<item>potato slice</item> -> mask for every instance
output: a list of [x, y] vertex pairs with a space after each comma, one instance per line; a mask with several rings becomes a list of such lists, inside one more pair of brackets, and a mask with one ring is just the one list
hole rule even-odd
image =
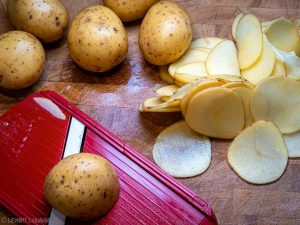
[[175, 84], [177, 84], [178, 86], [182, 86], [181, 87], [186, 85], [187, 83], [177, 80], [175, 80]]
[[181, 74], [190, 75], [194, 76], [203, 77], [208, 75], [206, 70], [205, 63], [203, 62], [192, 62], [194, 63], [189, 63], [182, 66], [177, 69], [174, 75], [176, 76], [176, 74]]
[[206, 171], [210, 164], [211, 160], [211, 144], [209, 138], [198, 134], [192, 130], [188, 127], [185, 121], [180, 121], [168, 127], [159, 134], [153, 148], [153, 158], [156, 164], [165, 171], [171, 175], [175, 177], [181, 178], [185, 178], [195, 176], [200, 174]]
[[242, 76], [253, 84], [255, 85], [262, 80], [267, 77], [270, 76], [273, 70], [275, 63], [275, 55], [271, 47], [268, 42], [264, 39], [263, 49], [261, 55], [256, 63], [249, 68], [241, 71]]
[[208, 77], [211, 78], [221, 80], [225, 82], [225, 83], [229, 82], [242, 81], [246, 81], [246, 79], [241, 77], [232, 75], [225, 74], [222, 74], [218, 75], [212, 75]]
[[297, 56], [286, 56], [284, 62], [285, 62], [285, 66], [287, 74], [287, 76], [291, 78], [296, 80], [300, 80], [300, 58]]
[[240, 76], [240, 70], [237, 57], [237, 50], [234, 44], [231, 40], [225, 40], [216, 45], [211, 51], [207, 58], [206, 64], [206, 69], [210, 76], [211, 75], [228, 74], [236, 76]]
[[224, 82], [217, 80], [212, 80], [202, 79], [204, 80], [200, 80], [189, 87], [186, 93], [182, 99], [180, 105], [182, 114], [185, 115], [189, 103], [192, 97], [198, 93], [208, 88], [224, 85]]
[[261, 26], [260, 22], [254, 15], [248, 14], [242, 17], [239, 22], [236, 29], [235, 36], [235, 40], [237, 45], [238, 51], [238, 58], [239, 64], [241, 69], [246, 69], [253, 65], [257, 61], [261, 54], [263, 47], [263, 38]]
[[197, 39], [191, 42], [190, 46], [189, 47], [190, 49], [201, 48], [212, 49], [218, 44], [222, 41], [224, 40], [224, 39], [217, 37], [205, 37], [203, 38]]
[[180, 112], [180, 108], [179, 106], [169, 107], [163, 107], [151, 108], [147, 108], [143, 107], [142, 103], [139, 107], [139, 111], [142, 112], [161, 112], [159, 113], [164, 112]]
[[162, 99], [158, 97], [154, 97], [152, 98], [151, 98], [144, 100], [144, 102], [140, 105], [139, 110], [143, 112], [176, 112], [180, 111], [180, 106], [179, 108], [180, 102], [181, 101], [169, 101], [169, 100], [165, 102], [161, 100]]
[[172, 85], [170, 85], [159, 88], [155, 90], [155, 92], [157, 96], [162, 98], [165, 97], [169, 97], [173, 95], [180, 87], [178, 85], [174, 84]]
[[207, 58], [208, 54], [208, 53], [200, 49], [190, 49], [180, 58], [176, 61], [174, 63], [170, 64], [168, 71], [171, 76], [174, 76], [176, 70], [180, 67], [186, 64], [196, 62], [205, 62]]
[[300, 132], [295, 132], [297, 133], [287, 134], [283, 134], [283, 138], [287, 148], [288, 154], [289, 157], [292, 158], [300, 157]]
[[161, 80], [165, 81], [165, 82], [170, 84], [174, 84], [174, 80], [175, 81], [173, 77], [169, 74], [168, 70], [169, 66], [168, 65], [166, 66], [159, 66], [159, 75]]
[[226, 139], [230, 139], [234, 137], [243, 130], [245, 123], [244, 109], [242, 101], [239, 95], [235, 93], [229, 89], [220, 87], [213, 87], [202, 91], [193, 96], [190, 100], [185, 114], [185, 119], [188, 125], [195, 131], [204, 135], [212, 137]]
[[271, 76], [286, 76], [286, 71], [285, 64], [280, 60], [276, 59], [275, 62], [275, 64], [273, 70], [271, 74]]
[[240, 20], [244, 15], [244, 13], [239, 13], [234, 19], [232, 25], [232, 36], [234, 40], [235, 38], [235, 36], [236, 28]]
[[270, 26], [265, 32], [266, 35], [268, 39], [271, 43], [273, 45], [277, 48], [283, 51], [288, 52], [294, 51], [298, 50], [298, 46], [300, 42], [300, 39], [298, 31], [296, 26], [289, 20], [285, 18], [280, 18], [273, 22]]
[[253, 89], [247, 87], [243, 87], [241, 86], [239, 87], [232, 87], [231, 90], [236, 93], [241, 97], [243, 103], [245, 116], [245, 127], [247, 127], [253, 124], [254, 120], [251, 113], [250, 108], [250, 101], [252, 97], [254, 92]]
[[283, 133], [292, 133], [300, 130], [300, 82], [299, 82], [287, 77], [273, 76], [264, 80], [256, 86], [250, 105], [252, 115], [255, 121], [261, 120], [265, 120], [273, 122], [279, 129]]
[[273, 182], [280, 178], [286, 168], [288, 160], [288, 156], [286, 147], [281, 134], [278, 129], [272, 122], [260, 121], [247, 128], [234, 139], [229, 148], [227, 155], [228, 162], [232, 169], [244, 180], [250, 183], [257, 184], [265, 184]]
[[295, 19], [293, 22], [296, 27], [298, 31], [299, 36], [300, 34], [300, 19]]
[[201, 78], [200, 76], [196, 76], [187, 74], [175, 74], [174, 77], [176, 80], [185, 84], [187, 84], [191, 82], [195, 81], [200, 78]]
[[244, 87], [250, 89], [254, 89], [254, 85], [251, 83], [247, 81], [233, 81], [231, 82], [226, 83], [221, 87], [231, 88], [240, 87]]

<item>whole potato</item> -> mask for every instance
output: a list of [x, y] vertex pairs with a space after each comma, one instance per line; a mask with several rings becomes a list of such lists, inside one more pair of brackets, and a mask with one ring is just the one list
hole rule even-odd
[[139, 34], [139, 46], [143, 55], [146, 60], [155, 65], [165, 65], [173, 62], [183, 55], [190, 45], [192, 38], [192, 23], [189, 14], [185, 10], [175, 3], [168, 1], [161, 1], [151, 7], [145, 16], [142, 22]]
[[143, 18], [146, 13], [150, 7], [158, 1], [159, 0], [108, 0], [103, 0], [103, 4], [113, 10], [120, 18], [123, 22], [127, 22], [137, 20]]
[[122, 62], [127, 54], [128, 46], [126, 31], [121, 21], [115, 13], [107, 7], [99, 5], [95, 5], [84, 9], [77, 15], [72, 24], [67, 38], [67, 42], [70, 55], [75, 62], [81, 67], [92, 72], [101, 72], [108, 71]]
[[87, 153], [78, 153], [65, 158], [54, 166], [45, 179], [44, 188], [45, 196], [48, 202], [56, 209], [65, 215], [74, 218], [94, 218], [105, 214], [112, 208], [118, 198], [119, 188], [118, 178], [114, 169], [106, 159], [98, 155]]
[[27, 87], [31, 85], [36, 82], [39, 78], [44, 66], [45, 58], [45, 54], [44, 49], [38, 39], [29, 33], [22, 31], [10, 31], [0, 35], [0, 86], [4, 88], [11, 89], [19, 89]]
[[16, 29], [25, 31], [30, 33], [37, 37], [44, 42], [47, 43], [55, 41], [61, 38], [66, 30], [68, 25], [69, 20], [69, 16], [67, 10], [62, 1], [58, 0], [7, 0], [7, 7], [8, 13], [10, 20]]

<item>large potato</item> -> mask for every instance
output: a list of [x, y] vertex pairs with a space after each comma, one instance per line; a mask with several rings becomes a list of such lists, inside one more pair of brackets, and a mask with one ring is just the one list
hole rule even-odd
[[19, 30], [23, 30], [28, 32], [39, 38], [41, 40], [46, 43], [55, 41], [61, 38], [66, 30], [68, 25], [69, 17], [67, 10], [62, 1], [58, 0], [28, 0], [24, 1], [18, 0], [7, 0], [7, 4], [8, 14], [11, 21], [14, 26]]
[[107, 7], [99, 5], [95, 5], [84, 9], [76, 16], [70, 28], [68, 35], [68, 44], [69, 52], [74, 61], [81, 67], [92, 72], [101, 72], [108, 71], [122, 62], [127, 54], [128, 46], [126, 31], [121, 21], [115, 13]]
[[161, 1], [152, 6], [147, 13], [142, 22], [139, 34], [139, 45], [142, 53], [146, 60], [155, 65], [165, 65], [173, 62], [183, 55], [190, 45], [192, 38], [192, 25], [190, 16], [185, 10], [175, 3], [167, 1]]
[[26, 32], [20, 31], [9, 31], [11, 32], [4, 33], [0, 35], [0, 86], [9, 89], [19, 89], [27, 87], [31, 85], [36, 82], [39, 78], [44, 66], [45, 58], [45, 53], [43, 47], [37, 38], [30, 34]]
[[48, 202], [56, 209], [67, 216], [75, 218], [93, 218], [103, 215], [111, 209], [117, 200], [119, 191], [119, 185], [116, 173], [114, 169], [106, 159], [98, 155], [87, 153], [79, 153], [70, 156], [62, 160], [54, 166], [47, 176], [44, 185], [45, 196]]
[[120, 0], [103, 0], [103, 4], [113, 10], [120, 18], [123, 22], [127, 22], [132, 21], [143, 18], [146, 13], [150, 7], [158, 1], [159, 0], [126, 0], [128, 1]]

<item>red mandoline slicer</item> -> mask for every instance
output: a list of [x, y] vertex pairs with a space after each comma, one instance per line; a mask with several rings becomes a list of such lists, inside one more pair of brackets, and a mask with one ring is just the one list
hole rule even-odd
[[[148, 225], [157, 224], [161, 225], [168, 224], [198, 224], [209, 225], [218, 224], [210, 206], [203, 200], [182, 184], [164, 172], [149, 160], [119, 139], [56, 93], [49, 91], [43, 91], [27, 98], [12, 108], [0, 117], [0, 204], [6, 208], [15, 216], [21, 218], [28, 218], [31, 224], [42, 224], [33, 218], [50, 218], [49, 224], [143, 224]], [[43, 182], [50, 169], [60, 160], [73, 152], [78, 147], [80, 152], [88, 152], [98, 154], [104, 157], [112, 163], [117, 172], [120, 184], [120, 194], [117, 202], [111, 211], [102, 218], [91, 221], [82, 221], [63, 217], [48, 205], [43, 194]], [[40, 104], [35, 100], [45, 98], [57, 108], [53, 111], [46, 107], [48, 103]]]

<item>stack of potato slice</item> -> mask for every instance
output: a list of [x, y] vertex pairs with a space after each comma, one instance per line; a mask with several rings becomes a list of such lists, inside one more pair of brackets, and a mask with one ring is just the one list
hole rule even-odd
[[[205, 136], [224, 139], [234, 139], [229, 149], [227, 157], [230, 167], [243, 179], [251, 183], [264, 184], [277, 180], [284, 172], [287, 165], [288, 157], [300, 157], [300, 96], [300, 57], [300, 20], [291, 21], [283, 17], [270, 21], [261, 22], [255, 16], [248, 14], [240, 14], [233, 20], [232, 33], [236, 45], [232, 41], [216, 37], [201, 38], [193, 41], [185, 54], [178, 60], [170, 65], [160, 68], [160, 78], [170, 84], [155, 90], [156, 96], [145, 100], [140, 106], [140, 111], [151, 112], [181, 112], [187, 125], [194, 131]], [[159, 161], [166, 164], [168, 157], [164, 155], [164, 159]], [[165, 151], [156, 147], [156, 153]], [[173, 133], [178, 139], [178, 131]], [[169, 137], [173, 132], [168, 132]]]

